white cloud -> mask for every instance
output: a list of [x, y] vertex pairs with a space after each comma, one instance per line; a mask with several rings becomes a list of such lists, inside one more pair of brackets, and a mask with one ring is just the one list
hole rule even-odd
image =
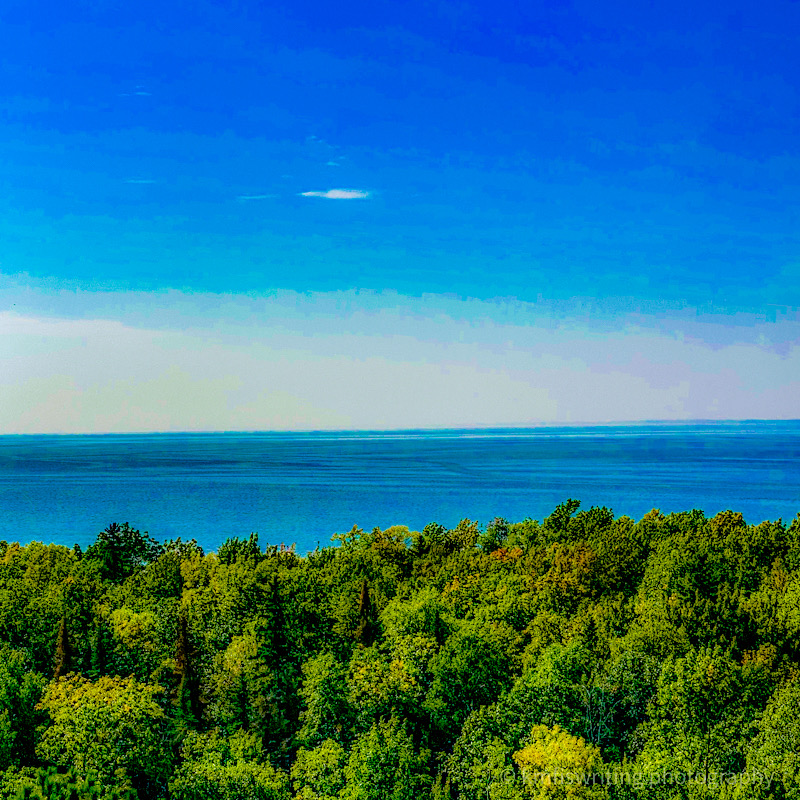
[[279, 195], [271, 194], [256, 194], [252, 195], [240, 195], [235, 199], [242, 201], [248, 201], [268, 199], [272, 199], [277, 197]]
[[146, 90], [144, 86], [138, 84], [133, 91], [129, 92], [125, 92], [119, 93], [119, 96], [122, 97], [139, 96], [146, 97], [152, 96], [152, 93]]
[[300, 193], [303, 197], [319, 197], [329, 199], [361, 199], [370, 197], [370, 193], [364, 190], [350, 189], [332, 189], [325, 191], [309, 191]]

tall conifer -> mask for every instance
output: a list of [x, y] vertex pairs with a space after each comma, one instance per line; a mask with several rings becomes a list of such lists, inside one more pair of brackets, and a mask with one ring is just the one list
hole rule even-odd
[[72, 651], [69, 639], [66, 618], [62, 617], [60, 621], [56, 647], [55, 660], [54, 679], [64, 676], [71, 671]]
[[371, 646], [377, 635], [377, 617], [376, 610], [370, 595], [368, 581], [365, 579], [362, 583], [359, 599], [358, 614], [359, 619], [355, 633], [357, 641], [366, 646]]
[[189, 638], [188, 625], [185, 613], [181, 612], [178, 619], [175, 659], [175, 672], [179, 677], [179, 683], [175, 703], [184, 714], [195, 718], [199, 717], [200, 709], [199, 689], [194, 664], [194, 652]]

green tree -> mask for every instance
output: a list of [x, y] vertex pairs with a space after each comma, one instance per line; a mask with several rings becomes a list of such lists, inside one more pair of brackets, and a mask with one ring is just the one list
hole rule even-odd
[[303, 679], [300, 695], [304, 706], [300, 719], [302, 725], [296, 739], [306, 747], [311, 747], [325, 740], [331, 740], [341, 743], [346, 742], [353, 719], [353, 710], [348, 702], [347, 691], [347, 667], [339, 662], [332, 653], [322, 653], [309, 659], [302, 667]]
[[499, 626], [490, 627], [477, 623], [465, 623], [456, 632], [452, 634], [431, 661], [430, 667], [432, 682], [425, 705], [437, 721], [438, 726], [449, 737], [459, 729], [471, 711], [480, 706], [492, 703], [504, 689], [512, 683], [514, 676], [514, 666], [509, 653], [513, 640], [513, 633]]
[[103, 785], [112, 786], [126, 779], [146, 797], [164, 787], [172, 767], [171, 754], [172, 727], [159, 702], [162, 695], [161, 686], [140, 683], [134, 678], [99, 678], [96, 682], [73, 674], [49, 683], [38, 707], [50, 717], [50, 724], [43, 729], [37, 748], [37, 755], [47, 762], [74, 769], [78, 775], [85, 776], [95, 772]]
[[225, 651], [217, 656], [211, 682], [213, 701], [208, 710], [210, 718], [228, 734], [240, 728], [259, 735], [266, 746], [281, 750], [289, 744], [291, 720], [287, 717], [285, 705], [285, 690], [279, 677], [262, 654], [257, 633], [258, 623], [250, 623], [243, 635], [234, 637]]
[[685, 658], [666, 660], [659, 677], [658, 690], [650, 709], [650, 719], [641, 726], [640, 733], [645, 743], [637, 762], [644, 773], [655, 774], [666, 771], [678, 774], [699, 776], [693, 791], [696, 796], [714, 796], [713, 790], [704, 793], [702, 787], [711, 787], [715, 776], [721, 773], [739, 773], [745, 765], [744, 743], [757, 710], [747, 702], [748, 692], [741, 667], [718, 647], [690, 651]]
[[90, 667], [89, 674], [91, 678], [96, 678], [105, 673], [107, 665], [109, 650], [109, 635], [105, 623], [102, 619], [98, 619], [96, 623], [94, 632], [92, 636], [91, 645]]
[[438, 592], [432, 588], [425, 588], [417, 592], [409, 599], [398, 597], [392, 599], [383, 610], [380, 617], [385, 638], [391, 642], [417, 634], [423, 634], [431, 637], [441, 645], [452, 630], [453, 622]]
[[175, 702], [182, 716], [190, 720], [198, 720], [201, 713], [199, 687], [199, 678], [196, 672], [196, 665], [197, 653], [190, 640], [187, 619], [185, 613], [181, 613], [178, 618], [177, 635], [175, 655], [175, 672], [179, 680]]
[[99, 562], [104, 578], [113, 581], [121, 581], [158, 557], [162, 551], [162, 547], [146, 533], [142, 533], [127, 523], [120, 524], [113, 522], [100, 533], [94, 543], [89, 547], [84, 555], [84, 559]]
[[744, 797], [769, 797], [784, 800], [797, 800], [800, 796], [800, 683], [793, 681], [782, 685], [770, 700], [758, 724], [758, 732], [751, 744], [747, 760], [748, 772], [752, 779], [748, 785], [742, 784], [740, 795]]
[[30, 659], [24, 651], [12, 649], [3, 644], [0, 648], [0, 771], [13, 766], [19, 766], [32, 763], [34, 756], [34, 733], [41, 716], [36, 710], [36, 706], [47, 683], [42, 676], [32, 671]]
[[447, 761], [447, 772], [458, 797], [464, 800], [513, 800], [522, 796], [521, 776], [512, 759], [513, 752], [519, 748], [523, 733], [530, 732], [531, 724], [526, 718], [530, 715], [537, 720], [540, 715], [535, 706], [532, 715], [530, 706], [515, 710], [509, 719], [502, 699], [498, 703], [475, 710], [467, 719]]
[[392, 717], [388, 722], [378, 722], [356, 739], [344, 770], [345, 784], [339, 795], [342, 800], [413, 800], [422, 795], [430, 785], [430, 779], [427, 773], [428, 754], [416, 752], [412, 738], [407, 734], [401, 721]]
[[301, 748], [298, 752], [291, 772], [297, 799], [302, 800], [336, 800], [345, 785], [345, 767], [347, 763], [347, 753], [339, 743], [327, 738], [312, 749]]
[[255, 563], [259, 560], [262, 554], [260, 549], [258, 533], [252, 532], [248, 539], [240, 539], [236, 537], [226, 539], [218, 550], [217, 555], [221, 563], [226, 564], [230, 564], [240, 560]]
[[364, 580], [361, 585], [358, 606], [358, 622], [355, 633], [356, 640], [361, 644], [368, 647], [374, 642], [378, 634], [377, 615], [376, 609], [370, 594], [368, 581]]
[[83, 777], [76, 774], [74, 770], [60, 771], [55, 767], [38, 768], [33, 775], [18, 776], [5, 787], [8, 797], [12, 797], [16, 800], [137, 800], [137, 793], [130, 786], [106, 786], [99, 782], [95, 776]]
[[266, 758], [259, 738], [253, 734], [245, 731], [239, 731], [226, 738], [217, 728], [205, 734], [190, 732], [184, 741], [181, 753], [182, 762], [169, 782], [170, 797], [176, 800], [279, 800], [290, 800], [289, 781], [285, 774], [273, 768]]

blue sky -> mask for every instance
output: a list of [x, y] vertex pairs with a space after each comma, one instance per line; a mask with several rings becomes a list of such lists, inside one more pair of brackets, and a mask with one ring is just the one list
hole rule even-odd
[[[109, 430], [439, 426], [668, 418], [796, 417], [800, 288], [800, 3], [566, 3], [444, 2], [367, 4], [174, 2], [127, 4], [101, 1], [69, 4], [6, 2], [3, 13], [0, 191], [0, 430]], [[137, 371], [108, 343], [111, 329], [142, 359]], [[347, 392], [345, 378], [374, 392]]]

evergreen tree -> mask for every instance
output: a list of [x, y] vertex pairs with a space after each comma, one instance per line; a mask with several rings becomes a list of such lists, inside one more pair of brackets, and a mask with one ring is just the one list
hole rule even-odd
[[86, 559], [93, 560], [100, 563], [104, 578], [114, 581], [121, 581], [160, 556], [163, 550], [162, 546], [147, 534], [133, 528], [127, 522], [123, 524], [112, 523], [99, 534], [94, 544], [89, 547], [84, 555]]
[[182, 611], [178, 619], [177, 637], [175, 659], [175, 672], [179, 679], [175, 703], [183, 715], [197, 719], [201, 713], [198, 682], [194, 663], [196, 655], [190, 641], [186, 616]]
[[66, 618], [61, 617], [57, 639], [55, 659], [54, 680], [64, 676], [71, 671], [72, 655], [72, 649], [69, 640]]
[[104, 673], [107, 661], [107, 650], [106, 633], [102, 622], [99, 619], [91, 642], [90, 673], [92, 677], [98, 677]]
[[358, 617], [359, 621], [357, 626], [355, 635], [358, 642], [367, 647], [371, 646], [377, 636], [377, 613], [370, 594], [368, 582], [366, 578], [362, 583], [359, 600], [358, 611]]

